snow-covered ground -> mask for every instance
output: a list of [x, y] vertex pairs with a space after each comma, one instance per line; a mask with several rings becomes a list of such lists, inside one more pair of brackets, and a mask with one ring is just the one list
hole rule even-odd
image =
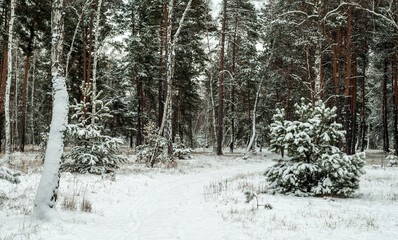
[[367, 174], [362, 177], [361, 187], [354, 198], [346, 199], [324, 198], [301, 198], [292, 196], [259, 194], [259, 204], [270, 204], [273, 209], [256, 208], [255, 200], [246, 204], [243, 190], [248, 189], [262, 193], [268, 186], [262, 174], [265, 168], [271, 165], [272, 154], [267, 152], [264, 157], [260, 154], [248, 160], [241, 160], [242, 153], [217, 157], [210, 153], [195, 153], [192, 160], [178, 162], [177, 167], [149, 169], [140, 164], [126, 164], [115, 175], [99, 176], [63, 173], [57, 206], [59, 217], [58, 222], [46, 223], [31, 222], [29, 215], [32, 210], [34, 196], [40, 176], [40, 160], [34, 160], [34, 154], [16, 155], [20, 169], [27, 173], [21, 179], [21, 183], [16, 185], [0, 180], [0, 239], [140, 239], [145, 240], [172, 239], [294, 239], [398, 239], [398, 168], [389, 168], [385, 169], [366, 167]]

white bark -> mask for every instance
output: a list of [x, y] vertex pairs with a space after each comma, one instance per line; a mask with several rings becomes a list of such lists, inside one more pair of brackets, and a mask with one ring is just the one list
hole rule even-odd
[[168, 50], [167, 63], [168, 63], [167, 70], [167, 94], [164, 108], [164, 112], [161, 126], [159, 130], [159, 134], [163, 134], [162, 133], [164, 129], [168, 112], [171, 111], [172, 113], [172, 98], [173, 78], [175, 63], [175, 50], [178, 39], [180, 33], [187, 13], [190, 9], [191, 4], [192, 0], [189, 1], [180, 20], [178, 28], [174, 35], [173, 39], [171, 38], [172, 24], [173, 10], [174, 0], [171, 0], [169, 6], [169, 23], [167, 35], [168, 37], [168, 47], [167, 45]]
[[322, 20], [319, 15], [322, 14], [323, 8], [323, 0], [319, 0], [315, 2], [314, 11], [314, 15], [315, 15], [319, 16], [319, 21], [317, 22], [316, 43], [315, 59], [314, 70], [315, 74], [314, 95], [314, 100], [316, 107], [321, 99], [322, 86], [321, 77], [322, 71], [321, 73], [322, 55], [322, 40], [323, 36], [322, 29]]
[[[214, 140], [212, 144], [213, 145], [213, 149], [215, 149], [216, 145], [217, 134], [216, 123], [216, 110], [215, 103], [213, 95], [213, 85], [212, 87], [213, 81], [213, 72], [214, 66], [215, 65], [211, 64], [210, 76], [209, 83], [209, 87], [210, 91], [209, 96], [210, 94], [210, 100], [212, 109], [212, 113], [213, 133], [213, 138]], [[209, 25], [205, 24], [206, 28], [206, 33], [207, 43], [208, 53], [210, 56], [211, 52], [210, 42], [209, 35], [208, 26]], [[207, 3], [206, 6], [209, 6], [209, 3]], [[210, 11], [210, 9], [206, 9], [209, 11]], [[206, 21], [207, 23], [207, 18]]]
[[[251, 148], [252, 148], [254, 142], [256, 137], [256, 113], [258, 102], [259, 97], [262, 85], [265, 79], [266, 78], [261, 78], [260, 83], [257, 90], [256, 94], [255, 105], [254, 103], [252, 122], [252, 135], [251, 137], [245, 153], [245, 156], [248, 156]], [[273, 56], [273, 49], [270, 49], [271, 53], [266, 63], [265, 68], [266, 69], [268, 68], [270, 63]]]
[[[174, 13], [174, 0], [170, 0], [168, 10], [168, 19], [169, 23], [167, 31], [167, 40], [168, 38], [167, 47], [167, 69], [166, 76], [167, 89], [166, 87], [167, 94], [165, 102], [164, 111], [162, 121], [159, 130], [158, 134], [161, 135], [164, 133], [165, 138], [167, 139], [168, 145], [168, 156], [169, 160], [172, 160], [172, 115], [173, 111], [172, 106], [173, 82], [173, 78], [175, 63], [175, 50], [179, 35], [181, 31], [183, 23], [185, 19], [186, 15], [190, 8], [192, 0], [189, 1], [180, 20], [178, 29], [174, 35], [173, 40], [171, 37], [173, 13]], [[150, 161], [152, 166], [155, 157], [158, 151], [159, 146], [158, 142], [152, 155]]]
[[[17, 75], [18, 69], [18, 48], [15, 48], [15, 59], [14, 72], [15, 82], [14, 101], [13, 107], [14, 109], [14, 115], [12, 120], [15, 124], [14, 123], [12, 142], [13, 149], [15, 149], [16, 144], [16, 140], [19, 136], [18, 133], [18, 73]], [[19, 44], [19, 42], [17, 40], [15, 44], [17, 47]]]
[[10, 159], [11, 143], [11, 135], [10, 112], [10, 100], [11, 84], [13, 67], [12, 60], [13, 35], [13, 30], [15, 18], [15, 0], [11, 0], [10, 4], [11, 10], [10, 18], [9, 22], [8, 39], [8, 54], [7, 73], [7, 77], [5, 95], [5, 129], [6, 133], [5, 154], [4, 161], [5, 165], [8, 165]]
[[82, 17], [88, 5], [91, 4], [92, 1], [86, 1], [84, 5], [81, 14], [80, 12], [80, 16], [78, 13], [78, 22], [75, 29], [71, 44], [69, 51], [67, 55], [65, 71], [65, 80], [67, 81], [69, 73], [69, 64], [70, 60], [73, 50], [74, 44], [78, 31], [78, 30], [80, 26], [81, 20], [82, 22]]
[[94, 57], [93, 70], [92, 91], [92, 109], [91, 124], [95, 124], [96, 105], [95, 102], [97, 91], [96, 83], [97, 79], [96, 80], [99, 50], [99, 43], [98, 45], [100, 29], [99, 28], [100, 16], [101, 10], [102, 0], [99, 0], [98, 3], [96, 15], [95, 31], [94, 40]]
[[264, 79], [263, 77], [260, 82], [259, 86], [257, 90], [255, 102], [253, 110], [252, 125], [252, 135], [250, 139], [250, 141], [247, 147], [245, 155], [248, 155], [253, 145], [254, 141], [256, 137], [256, 113], [259, 96], [260, 92]]
[[52, 218], [58, 191], [60, 176], [59, 170], [61, 163], [61, 158], [63, 153], [64, 141], [64, 134], [67, 126], [68, 108], [68, 95], [65, 82], [64, 73], [64, 68], [62, 64], [63, 40], [64, 27], [63, 22], [63, 0], [52, 0], [52, 12], [51, 21], [52, 35], [51, 58], [52, 67], [51, 68], [54, 97], [52, 117], [49, 136], [46, 150], [44, 167], [34, 202], [33, 217], [42, 220], [47, 220]]
[[32, 73], [32, 79], [31, 96], [31, 123], [32, 141], [32, 146], [36, 145], [35, 144], [35, 134], [34, 123], [35, 123], [34, 119], [34, 115], [36, 108], [35, 109], [34, 98], [35, 86], [35, 82], [36, 74], [35, 76], [36, 71], [36, 67], [37, 57], [35, 52], [34, 57]]

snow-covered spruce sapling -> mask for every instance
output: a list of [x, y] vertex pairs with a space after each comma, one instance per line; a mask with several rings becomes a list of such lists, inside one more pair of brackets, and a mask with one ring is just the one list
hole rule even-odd
[[[144, 162], [151, 166], [155, 163], [167, 161], [167, 155], [165, 151], [167, 144], [166, 139], [158, 134], [158, 128], [155, 122], [149, 121], [144, 128], [144, 144], [137, 147], [137, 161]], [[154, 163], [151, 163], [151, 159], [153, 159]], [[152, 155], [155, 154], [155, 156]]]
[[183, 160], [185, 159], [189, 159], [191, 158], [190, 154], [191, 150], [185, 147], [185, 146], [181, 141], [180, 137], [177, 135], [175, 139], [175, 143], [173, 145], [173, 157], [177, 159]]
[[22, 173], [18, 171], [14, 171], [8, 168], [3, 166], [4, 167], [0, 167], [0, 179], [2, 179], [8, 181], [12, 183], [19, 183], [20, 181], [19, 177], [21, 174]]
[[[90, 85], [83, 84], [82, 88], [83, 97], [79, 103], [75, 98], [75, 104], [71, 107], [74, 112], [71, 119], [77, 121], [73, 124], [69, 124], [67, 128], [68, 137], [74, 141], [74, 145], [69, 152], [65, 153], [63, 157], [65, 161], [69, 159], [73, 162], [64, 162], [62, 166], [63, 171], [84, 173], [100, 174], [112, 172], [117, 168], [119, 163], [128, 162], [127, 158], [118, 155], [120, 145], [122, 144], [122, 140], [102, 134], [103, 127], [99, 123], [105, 119], [113, 117], [109, 113], [109, 102], [105, 104], [99, 98], [101, 92], [96, 95], [94, 99], [88, 99], [92, 94]], [[94, 105], [97, 110], [93, 115], [91, 109]], [[91, 121], [93, 117], [96, 121]]]
[[285, 112], [279, 109], [274, 116], [270, 131], [271, 141], [270, 150], [279, 154], [286, 149], [288, 159], [279, 159], [276, 164], [266, 170], [265, 175], [269, 182], [271, 182], [270, 188], [275, 192], [284, 193], [292, 193], [298, 196], [322, 196], [326, 195], [337, 196], [351, 196], [359, 186], [359, 177], [363, 174], [364, 156], [362, 153], [349, 156], [341, 152], [337, 146], [340, 140], [344, 135], [341, 124], [336, 123], [334, 120], [336, 116], [336, 108], [328, 108], [321, 101], [317, 107], [310, 104], [305, 104], [303, 98], [301, 104], [295, 104], [296, 121], [291, 121], [285, 120]]
[[389, 154], [386, 158], [387, 164], [387, 166], [392, 167], [398, 167], [398, 156], [397, 156], [393, 154]]

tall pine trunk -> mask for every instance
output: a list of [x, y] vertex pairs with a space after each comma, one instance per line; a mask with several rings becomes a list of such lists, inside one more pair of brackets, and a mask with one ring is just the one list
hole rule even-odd
[[398, 73], [397, 58], [397, 54], [394, 54], [393, 59], [393, 82], [394, 110], [394, 145], [395, 155], [398, 155]]
[[[231, 121], [231, 132], [230, 147], [230, 151], [232, 154], [234, 150], [235, 138], [235, 88], [236, 78], [235, 80], [236, 72], [235, 74], [236, 64], [237, 44], [237, 35], [238, 17], [238, 13], [236, 9], [235, 17], [235, 21], [234, 32], [233, 40], [232, 65], [232, 69], [231, 73], [233, 77], [232, 81], [233, 80], [231, 92], [231, 110], [232, 114]], [[237, 2], [237, 8], [238, 10], [239, 4], [238, 6], [239, 2]]]
[[362, 76], [362, 99], [361, 118], [361, 150], [362, 152], [365, 150], [365, 146], [366, 140], [365, 142], [366, 132], [366, 123], [365, 112], [366, 94], [365, 96], [366, 91], [365, 87], [366, 77], [366, 58], [365, 56], [363, 61]]
[[351, 127], [352, 131], [351, 136], [351, 148], [350, 153], [353, 154], [355, 153], [357, 144], [357, 115], [357, 58], [356, 49], [355, 45], [353, 45], [352, 66], [352, 71], [351, 90], [352, 94], [351, 99], [351, 115], [352, 113], [351, 120]]
[[346, 138], [345, 152], [350, 155], [351, 147], [351, 134], [350, 119], [351, 121], [350, 105], [351, 101], [350, 100], [351, 96], [350, 92], [351, 84], [351, 19], [352, 7], [350, 6], [348, 10], [347, 25], [346, 45], [345, 58], [345, 102], [344, 106], [345, 110], [345, 119], [344, 123], [346, 134], [345, 140]]
[[217, 155], [223, 155], [222, 151], [223, 129], [223, 94], [224, 66], [224, 56], [225, 40], [226, 18], [227, 4], [227, 0], [223, 0], [223, 12], [222, 29], [221, 44], [220, 61], [219, 82], [219, 106], [218, 121], [218, 125], [217, 146]]
[[28, 81], [30, 64], [30, 60], [33, 50], [33, 44], [35, 36], [35, 29], [37, 13], [37, 8], [40, 0], [36, 0], [35, 3], [35, 11], [36, 11], [34, 15], [29, 29], [29, 34], [30, 32], [28, 43], [27, 54], [25, 64], [25, 71], [24, 76], [23, 91], [22, 98], [23, 106], [21, 120], [21, 134], [20, 151], [24, 153], [25, 141], [26, 129], [26, 125], [27, 97], [27, 93]]
[[389, 152], [389, 142], [388, 123], [388, 116], [387, 97], [387, 93], [388, 73], [388, 62], [386, 58], [384, 61], [384, 70], [383, 87], [382, 92], [383, 90], [383, 98], [382, 111], [383, 131], [383, 148], [384, 152]]

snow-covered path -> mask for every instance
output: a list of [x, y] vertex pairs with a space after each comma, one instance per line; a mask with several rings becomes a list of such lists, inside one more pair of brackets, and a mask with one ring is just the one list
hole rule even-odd
[[212, 240], [231, 239], [240, 234], [233, 234], [228, 226], [226, 226], [220, 214], [214, 208], [214, 203], [210, 203], [206, 201], [203, 195], [204, 191], [204, 186], [208, 185], [210, 181], [230, 177], [243, 172], [257, 172], [259, 169], [259, 163], [254, 164], [246, 164], [194, 174], [183, 175], [175, 176], [164, 182], [155, 181], [147, 188], [148, 192], [142, 195], [137, 196], [132, 202], [131, 208], [127, 210], [120, 223], [124, 229], [116, 235], [115, 239], [134, 239], [141, 240], [180, 239], [201, 240], [205, 239]]
[[[55, 234], [61, 236], [56, 239], [98, 239], [171, 240], [177, 239], [198, 240], [248, 239], [226, 223], [215, 207], [215, 202], [206, 200], [204, 196], [205, 188], [212, 182], [232, 177], [238, 174], [258, 172], [265, 169], [264, 161], [238, 161], [234, 159], [231, 165], [225, 167], [204, 169], [199, 172], [195, 171], [185, 174], [155, 174], [151, 176], [144, 176], [128, 175], [118, 176], [117, 181], [108, 189], [99, 188], [97, 194], [105, 200], [101, 213], [102, 217], [94, 216], [82, 216], [81, 222], [76, 216], [71, 219], [66, 215], [62, 216], [62, 228], [58, 228], [61, 232], [54, 229], [44, 227], [40, 235], [45, 239]], [[104, 191], [109, 191], [109, 195], [100, 194]]]

